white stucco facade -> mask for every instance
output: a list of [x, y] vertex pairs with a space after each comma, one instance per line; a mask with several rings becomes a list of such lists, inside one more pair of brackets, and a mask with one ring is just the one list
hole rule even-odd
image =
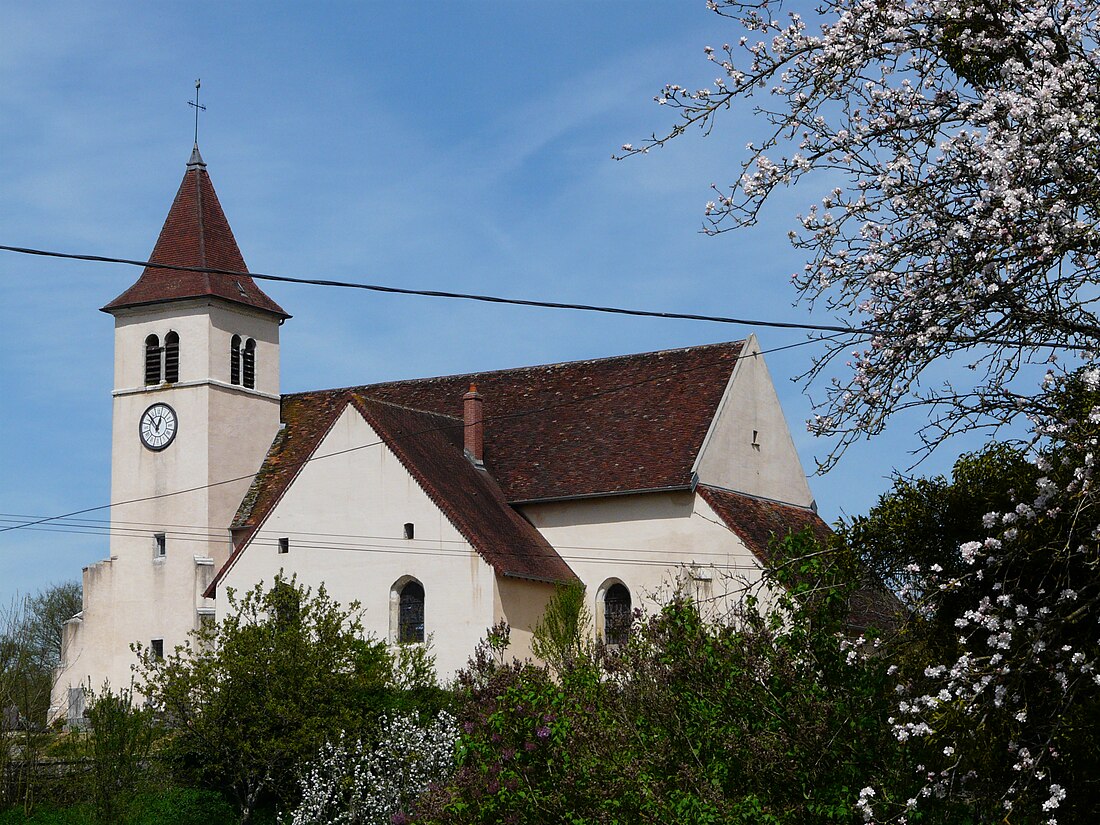
[[[237, 559], [226, 570], [218, 586], [218, 611], [227, 610], [226, 589], [247, 590], [260, 581], [270, 583], [278, 572], [314, 589], [324, 583], [329, 595], [341, 603], [361, 602], [364, 631], [376, 638], [394, 642], [396, 634], [390, 602], [395, 585], [415, 578], [425, 589], [425, 633], [430, 639], [440, 673], [450, 674], [465, 663], [474, 643], [497, 618], [495, 573], [437, 507], [357, 410], [350, 406], [343, 411], [299, 474]], [[405, 524], [413, 524], [414, 538], [404, 539]], [[286, 553], [280, 553], [280, 539], [286, 539]]]
[[[53, 693], [53, 715], [63, 715], [83, 687], [129, 687], [136, 658], [130, 645], [152, 646], [155, 639], [167, 653], [183, 642], [204, 615], [213, 614], [213, 602], [201, 595], [232, 550], [228, 526], [279, 425], [279, 320], [267, 313], [213, 299], [194, 299], [114, 311], [115, 333], [111, 486], [111, 533], [109, 557], [83, 570], [83, 611], [63, 627], [63, 659]], [[170, 331], [180, 336], [179, 381], [144, 385], [146, 339], [154, 334], [162, 341]], [[176, 414], [178, 430], [169, 447], [151, 450], [139, 438], [139, 422], [145, 410], [155, 403], [168, 404]], [[230, 353], [232, 335], [256, 341], [255, 388], [231, 384]]]

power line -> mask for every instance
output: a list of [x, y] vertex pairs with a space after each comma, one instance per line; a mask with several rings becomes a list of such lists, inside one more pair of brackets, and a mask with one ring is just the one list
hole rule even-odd
[[[244, 475], [179, 490], [86, 508], [50, 517], [45, 517], [22, 524], [17, 524], [0, 527], [0, 533], [21, 529], [108, 509], [201, 491], [254, 478], [256, 473]], [[645, 384], [682, 376], [701, 369], [709, 369], [712, 365], [706, 364], [665, 373], [612, 387], [583, 396], [528, 410], [485, 416], [484, 421], [512, 419], [543, 413], [551, 410], [584, 402]], [[338, 456], [384, 444], [384, 440], [380, 440], [321, 455], [311, 455], [302, 462], [297, 469], [310, 462]], [[840, 333], [818, 339], [810, 339], [758, 352], [748, 357], [753, 357], [831, 339], [837, 337]], [[444, 427], [430, 427], [425, 429], [398, 434], [397, 439], [410, 438], [430, 433], [443, 431]]]
[[[725, 559], [738, 554], [729, 552], [696, 551], [681, 559], [616, 556], [609, 558], [608, 553], [644, 553], [668, 555], [670, 551], [652, 548], [629, 548], [553, 545], [558, 557], [567, 562], [609, 562], [659, 567], [692, 564], [709, 568], [759, 570], [759, 565], [703, 560], [711, 557]], [[387, 554], [444, 557], [471, 557], [479, 552], [471, 546], [451, 549], [376, 542], [363, 544], [311, 542], [298, 540], [291, 546], [301, 551], [373, 552]], [[30, 531], [63, 534], [109, 536], [119, 534], [110, 528], [91, 533], [81, 530], [73, 530], [62, 527], [28, 527]], [[175, 544], [186, 542], [208, 544], [207, 538], [171, 533], [167, 536]], [[250, 541], [250, 547], [278, 548], [279, 541], [267, 537]], [[537, 554], [526, 554], [514, 551], [497, 551], [493, 555], [528, 559]], [[145, 533], [126, 532], [125, 537], [148, 537]], [[573, 550], [575, 553], [565, 553], [560, 550]], [[600, 555], [578, 555], [585, 552]]]
[[0, 250], [21, 254], [61, 259], [120, 264], [176, 271], [223, 275], [234, 277], [248, 276], [254, 279], [307, 285], [366, 290], [380, 293], [453, 299], [509, 305], [603, 313], [639, 317], [686, 320], [769, 328], [841, 333], [867, 336], [876, 334], [871, 330], [835, 325], [819, 325], [791, 322], [746, 319], [690, 313], [665, 312], [598, 305], [523, 299], [467, 293], [406, 288], [366, 283], [296, 277], [204, 267], [193, 267], [105, 256], [61, 252], [5, 245], [0, 245]]
[[[304, 531], [266, 531], [250, 541], [250, 546], [277, 547], [279, 542], [271, 536], [290, 538], [293, 546], [305, 549], [348, 550], [374, 549], [401, 552], [437, 552], [442, 555], [471, 552], [470, 542], [464, 539], [435, 538], [406, 540], [395, 535], [383, 536], [364, 534], [335, 534]], [[90, 520], [56, 520], [51, 527], [26, 527], [35, 532], [52, 532], [102, 537], [149, 538], [153, 532], [162, 531], [171, 542], [189, 542], [205, 544], [230, 543], [229, 531], [214, 532], [202, 525], [166, 525], [147, 522], [120, 522], [132, 526], [120, 527], [118, 522], [101, 521], [97, 524], [83, 523]], [[666, 548], [613, 546], [573, 545], [554, 543], [553, 547], [564, 558], [560, 551], [646, 555], [668, 555], [670, 551]], [[692, 557], [729, 557], [729, 551], [700, 551], [692, 552]], [[0, 514], [0, 523], [19, 523], [30, 517], [13, 514]], [[497, 555], [528, 558], [529, 554], [500, 550]], [[727, 526], [695, 511], [691, 513], [728, 530]], [[428, 545], [453, 545], [457, 546], [434, 548]], [[335, 539], [352, 539], [356, 541], [339, 541]], [[634, 558], [641, 563], [645, 558]], [[567, 558], [593, 558], [571, 556]]]
[[[58, 259], [120, 264], [166, 270], [237, 277], [246, 276], [254, 279], [297, 284], [364, 290], [388, 294], [454, 299], [506, 305], [591, 312], [638, 317], [696, 321], [766, 328], [826, 332], [864, 337], [883, 336], [893, 338], [908, 336], [910, 331], [873, 328], [736, 318], [724, 316], [645, 310], [599, 305], [512, 298], [498, 296], [396, 287], [369, 283], [295, 277], [204, 267], [194, 267], [115, 257], [63, 252], [5, 245], [0, 245], [0, 251]], [[1016, 348], [1064, 350], [1079, 352], [1093, 351], [1096, 345], [1046, 341], [1024, 342], [1018, 339], [1007, 339], [978, 335], [943, 337], [944, 342], [972, 346], [994, 346]]]

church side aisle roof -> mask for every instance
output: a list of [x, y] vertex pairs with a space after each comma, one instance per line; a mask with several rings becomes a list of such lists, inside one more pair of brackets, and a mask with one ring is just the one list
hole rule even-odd
[[163, 269], [152, 266], [146, 267], [136, 282], [102, 309], [108, 312], [127, 307], [198, 297], [214, 297], [249, 306], [285, 317], [291, 317], [262, 290], [248, 274], [247, 268], [203, 162], [196, 147], [149, 260], [154, 263], [225, 270], [240, 274], [231, 275]]
[[[699, 484], [697, 492], [729, 529], [736, 534], [763, 564], [770, 564], [773, 560], [770, 546], [773, 539], [779, 540], [808, 528], [818, 544], [828, 545], [833, 532], [817, 513], [811, 510]], [[853, 632], [859, 632], [872, 627], [882, 629], [896, 626], [904, 612], [904, 608], [896, 596], [879, 582], [867, 578], [849, 594], [848, 609], [848, 627]]]
[[772, 538], [781, 539], [790, 534], [809, 528], [818, 542], [826, 542], [833, 532], [815, 511], [810, 509], [762, 499], [747, 495], [699, 484], [698, 492], [724, 524], [738, 536], [749, 550], [763, 563], [770, 563], [769, 546]]

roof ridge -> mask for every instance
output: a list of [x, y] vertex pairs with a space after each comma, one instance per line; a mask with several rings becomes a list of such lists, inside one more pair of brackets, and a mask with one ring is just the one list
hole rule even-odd
[[318, 389], [284, 394], [283, 398], [322, 394], [326, 393], [357, 392], [370, 388], [389, 387], [405, 384], [423, 384], [435, 381], [446, 382], [469, 376], [494, 376], [520, 372], [527, 370], [563, 369], [585, 364], [601, 364], [621, 360], [631, 360], [648, 357], [743, 345], [747, 339], [736, 340], [635, 353], [629, 353], [605, 357], [556, 362], [545, 364], [533, 364], [515, 367], [432, 376], [420, 378], [410, 378], [364, 384]]
[[348, 399], [353, 398], [363, 404], [377, 404], [434, 418], [445, 419], [446, 421], [461, 425], [464, 422], [462, 418], [415, 407], [399, 404], [370, 396], [359, 397], [354, 388], [347, 390]]

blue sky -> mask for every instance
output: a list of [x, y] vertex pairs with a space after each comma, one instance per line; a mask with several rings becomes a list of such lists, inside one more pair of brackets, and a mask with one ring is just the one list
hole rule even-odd
[[[789, 276], [801, 262], [785, 240], [792, 216], [814, 193], [793, 192], [772, 208], [754, 231], [711, 238], [699, 233], [709, 185], [732, 180], [742, 148], [759, 127], [748, 111], [729, 116], [709, 138], [689, 134], [664, 150], [617, 163], [610, 154], [671, 122], [651, 98], [667, 81], [698, 87], [714, 79], [702, 51], [738, 35], [701, 2], [625, 0], [413, 2], [380, 3], [82, 3], [3, 4], [0, 13], [0, 243], [137, 259], [147, 258], [181, 178], [191, 149], [193, 80], [202, 78], [201, 151], [245, 258], [253, 271], [521, 297], [788, 320], [833, 321], [793, 305]], [[97, 310], [135, 280], [139, 271], [125, 266], [42, 260], [0, 253], [0, 513], [44, 516], [105, 504], [109, 497], [112, 319]], [[264, 284], [264, 289], [295, 317], [282, 329], [282, 386], [289, 391], [596, 357], [742, 338], [750, 329], [697, 323], [622, 318]], [[107, 537], [17, 529], [0, 535], [0, 600], [79, 574], [81, 567], [107, 555]], [[810, 480], [824, 518], [864, 512], [887, 487], [890, 471], [912, 464], [912, 422], [899, 422], [884, 439], [852, 449], [836, 471]], [[806, 469], [828, 449], [804, 430], [810, 402], [789, 379], [808, 367], [812, 346], [773, 354], [767, 359]], [[757, 330], [765, 350], [805, 339], [801, 333]], [[948, 467], [961, 445], [938, 453], [921, 472]]]

